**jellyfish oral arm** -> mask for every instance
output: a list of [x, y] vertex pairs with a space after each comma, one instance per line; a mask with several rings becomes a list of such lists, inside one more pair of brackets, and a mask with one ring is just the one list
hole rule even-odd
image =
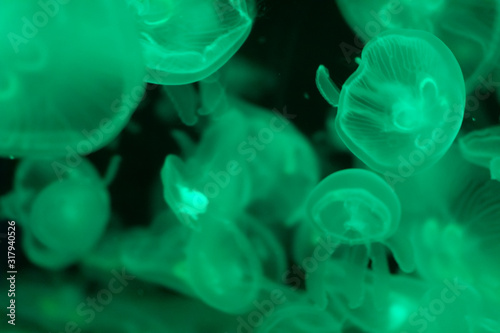
[[331, 80], [328, 69], [324, 65], [320, 65], [316, 73], [316, 84], [321, 94], [326, 101], [331, 105], [336, 108], [337, 108], [339, 104], [340, 92], [340, 88]]

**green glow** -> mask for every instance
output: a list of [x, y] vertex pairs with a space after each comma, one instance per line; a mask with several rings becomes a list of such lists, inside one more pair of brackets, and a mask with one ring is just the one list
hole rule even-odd
[[419, 154], [422, 161], [416, 165], [418, 171], [425, 169], [435, 163], [446, 153], [457, 134], [462, 121], [463, 110], [465, 105], [465, 90], [460, 68], [452, 53], [440, 40], [428, 33], [410, 30], [395, 30], [380, 35], [369, 42], [362, 51], [363, 63], [346, 82], [341, 91], [338, 113], [336, 117], [336, 129], [340, 137], [351, 151], [366, 164], [373, 169], [383, 174], [398, 172], [402, 159], [412, 159], [415, 154]]

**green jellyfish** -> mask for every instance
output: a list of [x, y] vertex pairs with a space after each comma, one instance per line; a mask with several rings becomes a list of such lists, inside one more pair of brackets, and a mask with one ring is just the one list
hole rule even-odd
[[328, 72], [322, 66], [318, 69], [317, 80], [319, 90], [333, 106], [338, 107], [338, 113], [336, 117], [336, 129], [340, 137], [351, 151], [369, 167], [383, 174], [401, 175], [409, 168], [413, 168], [412, 174], [430, 166], [440, 159], [450, 147], [459, 130], [463, 118], [465, 102], [465, 87], [460, 67], [450, 50], [437, 38], [426, 32], [411, 30], [392, 30], [379, 35], [368, 43], [363, 50], [360, 66], [344, 85], [339, 96], [338, 89], [327, 76]]
[[165, 85], [181, 85], [200, 81], [216, 71], [229, 60], [244, 42], [249, 34], [252, 26], [255, 13], [255, 5], [253, 0], [225, 0], [221, 1], [205, 0], [184, 0], [180, 1], [166, 0], [127, 0], [130, 6], [134, 10], [141, 36], [141, 43], [148, 73], [146, 78], [147, 82]]
[[459, 145], [461, 153], [466, 160], [474, 164], [487, 168], [489, 168], [493, 159], [500, 157], [500, 125], [494, 125], [496, 126], [491, 126], [484, 129], [472, 131], [459, 139]]
[[[194, 230], [178, 223], [172, 211], [168, 210], [158, 216], [149, 229], [137, 229], [128, 234], [122, 243], [121, 257], [126, 269], [139, 278], [200, 299], [207, 304], [223, 312], [237, 314], [245, 313], [252, 308], [253, 302], [281, 285], [275, 281], [280, 278], [286, 264], [286, 258], [282, 250], [276, 251], [279, 243], [269, 230], [260, 227], [259, 223], [253, 218], [241, 216], [235, 221], [217, 218], [206, 214], [200, 217], [202, 224], [201, 230]], [[151, 254], [145, 257], [146, 252]]]
[[[275, 110], [271, 112], [232, 98], [229, 102], [229, 111], [217, 119], [214, 119], [203, 133], [200, 143], [187, 157], [184, 161], [176, 155], [168, 155], [161, 173], [165, 200], [180, 221], [195, 228], [199, 226], [199, 217], [205, 214], [229, 218], [247, 209], [266, 217], [265, 221], [273, 222], [294, 223], [302, 208], [297, 202], [303, 202], [308, 192], [319, 180], [319, 170], [317, 158], [309, 142], [293, 125], [286, 117], [290, 117], [286, 110], [282, 113]], [[282, 183], [288, 183], [288, 191], [282, 191]]]
[[30, 260], [37, 265], [49, 269], [62, 269], [78, 260], [92, 249], [101, 238], [107, 226], [111, 214], [109, 194], [107, 190], [107, 186], [116, 173], [118, 160], [114, 160], [110, 165], [108, 174], [105, 179], [101, 178], [93, 166], [86, 159], [82, 159], [80, 165], [68, 168], [64, 174], [58, 174], [54, 166], [63, 164], [65, 160], [54, 160], [46, 158], [33, 158], [22, 160], [16, 171], [13, 191], [1, 199], [2, 214], [18, 220], [24, 231], [22, 242], [23, 248]]
[[385, 31], [393, 29], [415, 29], [431, 33], [443, 41], [451, 50], [457, 59], [463, 72], [466, 84], [467, 92], [472, 92], [476, 86], [485, 83], [485, 79], [496, 65], [500, 50], [500, 3], [495, 0], [476, 1], [472, 0], [430, 0], [422, 1], [400, 0], [336, 0], [343, 15], [356, 34], [357, 38], [353, 44], [342, 43], [341, 48], [347, 60], [362, 47], [362, 42], [367, 42]]
[[[321, 181], [310, 194], [306, 204], [306, 209], [309, 219], [329, 243], [337, 244], [332, 256], [349, 268], [349, 279], [346, 283], [344, 290], [349, 301], [350, 306], [355, 307], [362, 303], [364, 293], [362, 284], [370, 259], [372, 262], [372, 268], [377, 278], [377, 286], [384, 289], [389, 272], [386, 246], [390, 249], [403, 270], [410, 272], [413, 268], [413, 259], [410, 247], [404, 240], [393, 237], [399, 225], [401, 214], [401, 208], [399, 199], [393, 190], [383, 179], [373, 172], [361, 169], [349, 169], [336, 172]], [[328, 269], [324, 268], [316, 274], [318, 281], [312, 281], [309, 285], [317, 284], [316, 291], [312, 297], [321, 305], [325, 307], [324, 290], [321, 286], [325, 285], [324, 276]], [[322, 266], [326, 266], [326, 260]]]
[[[70, 154], [86, 155], [104, 146], [117, 136], [127, 123], [135, 108], [142, 98], [144, 90], [144, 69], [136, 28], [131, 22], [131, 16], [125, 4], [118, 0], [108, 0], [94, 3], [73, 2], [48, 8], [49, 15], [35, 2], [4, 6], [0, 15], [2, 23], [1, 33], [5, 36], [0, 45], [2, 59], [0, 66], [1, 77], [0, 85], [0, 156], [6, 157], [41, 156], [64, 156]], [[22, 25], [19, 18], [25, 19]]]

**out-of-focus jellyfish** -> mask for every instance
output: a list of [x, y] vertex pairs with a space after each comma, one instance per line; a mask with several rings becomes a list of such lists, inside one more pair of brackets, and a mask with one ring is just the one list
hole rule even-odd
[[[467, 91], [471, 92], [477, 86], [483, 83], [485, 79], [498, 62], [500, 47], [500, 3], [496, 0], [474, 1], [476, 0], [419, 1], [403, 0], [399, 1], [389, 0], [336, 0], [343, 15], [360, 40], [366, 42], [377, 36], [384, 31], [392, 29], [415, 29], [432, 33], [440, 39], [451, 49], [458, 61], [465, 77]], [[351, 57], [355, 49], [352, 45], [341, 45], [345, 56]], [[362, 47], [356, 40], [356, 47]]]
[[466, 160], [474, 164], [487, 168], [489, 168], [493, 159], [500, 157], [500, 125], [496, 125], [484, 129], [472, 131], [459, 139], [459, 145], [461, 153]]
[[[477, 289], [486, 297], [496, 298], [497, 303], [500, 299], [500, 268], [497, 263], [500, 252], [500, 183], [491, 179], [488, 169], [471, 164], [464, 160], [456, 144], [442, 160], [432, 168], [417, 176], [414, 183], [402, 184], [401, 188], [411, 185], [403, 196], [400, 194], [406, 217], [406, 224], [411, 225], [406, 231], [414, 248], [415, 264], [418, 274], [426, 280], [437, 282], [456, 277]], [[420, 210], [416, 206], [407, 212], [407, 204], [415, 201], [420, 202]]]
[[328, 72], [320, 65], [317, 77], [318, 88], [331, 104], [339, 109], [336, 118], [336, 130], [341, 138], [352, 152], [372, 169], [385, 174], [401, 175], [412, 169], [410, 175], [430, 166], [440, 159], [450, 147], [460, 128], [463, 118], [465, 102], [465, 89], [461, 70], [455, 58], [446, 45], [434, 36], [426, 32], [411, 30], [392, 30], [378, 36], [369, 42], [363, 50], [360, 68], [345, 82], [339, 96], [338, 89], [327, 76]]
[[76, 261], [89, 252], [101, 238], [106, 228], [111, 214], [109, 194], [106, 187], [112, 179], [116, 172], [119, 159], [112, 162], [107, 176], [104, 181], [88, 160], [82, 159], [80, 165], [68, 169], [62, 176], [56, 173], [54, 166], [58, 164], [62, 166], [65, 161], [40, 158], [22, 160], [16, 171], [13, 191], [1, 199], [2, 213], [10, 218], [18, 219], [24, 231], [22, 245], [29, 259], [35, 264], [48, 269], [61, 269]]
[[[0, 81], [0, 155], [5, 157], [42, 156], [86, 155], [108, 144], [125, 126], [143, 95], [144, 89], [144, 67], [136, 27], [131, 23], [132, 17], [126, 5], [119, 0], [108, 0], [94, 3], [73, 2], [47, 9], [53, 11], [49, 17], [37, 3], [31, 2], [5, 6], [0, 13], [0, 19], [3, 23], [0, 31], [5, 37], [0, 44], [1, 55], [0, 68], [2, 75]], [[19, 18], [25, 18], [24, 25], [20, 25]]]
[[[159, 215], [149, 230], [137, 230], [128, 235], [122, 246], [122, 260], [127, 270], [141, 279], [165, 286], [190, 296], [197, 297], [213, 307], [227, 313], [244, 313], [252, 308], [253, 302], [280, 285], [275, 282], [281, 274], [275, 273], [268, 263], [272, 262], [281, 269], [285, 268], [286, 258], [282, 251], [275, 251], [277, 240], [264, 228], [259, 228], [259, 224], [251, 218], [244, 218], [242, 222], [236, 223], [206, 215], [201, 216], [203, 227], [198, 232], [178, 223], [173, 213], [169, 210]], [[151, 254], [145, 257], [146, 252]]]
[[[206, 213], [227, 218], [234, 216], [246, 209], [259, 210], [266, 221], [292, 222], [302, 207], [296, 203], [303, 202], [307, 194], [319, 180], [318, 162], [312, 147], [304, 136], [294, 128], [293, 124], [285, 118], [291, 116], [287, 113], [270, 112], [237, 100], [230, 100], [230, 110], [218, 119], [213, 121], [205, 131], [198, 146], [184, 161], [176, 155], [167, 156], [162, 172], [165, 199], [180, 221], [196, 228], [199, 217]], [[282, 191], [282, 183], [287, 183], [288, 191]]]
[[195, 82], [203, 79], [216, 71], [230, 59], [246, 39], [250, 32], [255, 14], [255, 4], [253, 0], [224, 0], [220, 1], [206, 0], [182, 0], [178, 1], [168, 0], [126, 0], [136, 14], [136, 18], [141, 35], [141, 42], [148, 73], [146, 78], [147, 82], [165, 85], [181, 85]]
[[[383, 288], [389, 273], [386, 245], [390, 249], [403, 270], [410, 272], [413, 268], [413, 259], [409, 244], [405, 244], [404, 240], [393, 237], [399, 225], [401, 212], [399, 199], [392, 189], [383, 179], [373, 172], [361, 169], [349, 169], [334, 173], [323, 180], [315, 187], [307, 200], [306, 208], [309, 219], [323, 235], [323, 238], [328, 239], [338, 247], [333, 254], [337, 260], [343, 262], [345, 267], [349, 267], [349, 279], [345, 282], [344, 291], [351, 307], [360, 306], [364, 295], [363, 283], [369, 260], [372, 260], [372, 268], [377, 279], [377, 286]], [[325, 284], [336, 282], [324, 281], [324, 270], [319, 270], [317, 274], [319, 281], [311, 281], [310, 285], [317, 283], [319, 295], [312, 296], [321, 306], [325, 306], [324, 289]]]

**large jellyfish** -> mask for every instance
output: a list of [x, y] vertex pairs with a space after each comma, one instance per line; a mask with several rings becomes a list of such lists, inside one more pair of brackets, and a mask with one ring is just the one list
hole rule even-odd
[[255, 13], [254, 0], [224, 0], [220, 1], [206, 0], [127, 0], [136, 13], [137, 20], [141, 34], [141, 42], [148, 72], [146, 82], [167, 85], [182, 85], [202, 80], [220, 68], [239, 48], [250, 33]]
[[[372, 267], [377, 279], [377, 286], [384, 288], [384, 282], [389, 273], [387, 258], [387, 251], [384, 245], [389, 247], [403, 270], [410, 272], [413, 268], [413, 258], [409, 246], [401, 239], [393, 237], [399, 225], [401, 212], [400, 202], [397, 196], [390, 186], [380, 177], [372, 172], [361, 169], [347, 169], [332, 174], [319, 183], [311, 193], [306, 204], [306, 208], [309, 219], [322, 234], [325, 239], [330, 239], [339, 247], [332, 254], [347, 267], [349, 279], [343, 287], [350, 306], [354, 307], [361, 304], [363, 297], [363, 283], [369, 260], [372, 259]], [[323, 277], [325, 270], [323, 269], [316, 275], [321, 277], [319, 281], [312, 281], [320, 285], [324, 284]], [[324, 305], [325, 301], [322, 295], [313, 295], [317, 302]], [[326, 267], [327, 262], [321, 266]], [[319, 288], [320, 293], [325, 292]]]
[[[468, 93], [484, 81], [484, 77], [488, 75], [497, 64], [500, 48], [500, 2], [496, 0], [425, 0], [421, 1], [403, 0], [337, 0], [339, 7], [348, 23], [363, 42], [367, 42], [382, 32], [387, 30], [400, 28], [409, 29], [415, 29], [430, 32], [442, 40], [451, 50], [457, 59], [464, 74]], [[341, 45], [345, 55], [350, 57], [355, 49], [352, 45]], [[356, 47], [361, 46], [356, 42]]]
[[[0, 74], [0, 156], [15, 157], [42, 155], [63, 156], [69, 154], [86, 155], [104, 146], [114, 139], [127, 123], [136, 106], [142, 98], [144, 90], [144, 67], [136, 27], [130, 22], [132, 18], [125, 4], [118, 0], [108, 0], [90, 3], [74, 1], [49, 8], [51, 15], [47, 15], [36, 2], [26, 2], [7, 5], [0, 13], [2, 24], [0, 31], [5, 37], [0, 44]], [[24, 17], [24, 25], [19, 24]]]
[[[126, 268], [136, 276], [147, 281], [152, 282], [200, 299], [211, 306], [224, 312], [236, 314], [244, 313], [251, 309], [254, 301], [264, 296], [268, 297], [275, 289], [280, 288], [280, 284], [276, 282], [286, 266], [286, 257], [269, 229], [261, 228], [255, 220], [249, 217], [241, 216], [234, 221], [203, 215], [202, 229], [194, 230], [178, 223], [172, 211], [168, 210], [158, 216], [149, 230], [138, 229], [128, 234], [123, 242], [121, 258]], [[283, 297], [287, 288], [283, 286]]]
[[[294, 117], [285, 110], [281, 113], [276, 110], [271, 112], [241, 101], [231, 100], [229, 111], [220, 118], [213, 121], [203, 134], [199, 145], [187, 157], [184, 161], [176, 155], [167, 155], [161, 176], [164, 187], [164, 196], [167, 203], [181, 221], [196, 228], [200, 216], [210, 213], [217, 216], [231, 217], [246, 209], [261, 214], [266, 222], [275, 222], [294, 223], [302, 208], [300, 204], [319, 179], [319, 170], [317, 158], [309, 142], [293, 125], [286, 117]], [[282, 191], [282, 183], [287, 183], [288, 191]]]
[[318, 89], [333, 106], [338, 106], [338, 113], [336, 117], [336, 129], [340, 137], [352, 152], [372, 169], [384, 174], [392, 174], [406, 177], [426, 168], [438, 161], [450, 147], [458, 132], [463, 119], [465, 100], [465, 89], [461, 70], [455, 58], [445, 44], [429, 33], [415, 30], [392, 30], [374, 38], [364, 47], [359, 69], [345, 82], [339, 96], [338, 90], [328, 76], [328, 72], [320, 65], [317, 76]]

